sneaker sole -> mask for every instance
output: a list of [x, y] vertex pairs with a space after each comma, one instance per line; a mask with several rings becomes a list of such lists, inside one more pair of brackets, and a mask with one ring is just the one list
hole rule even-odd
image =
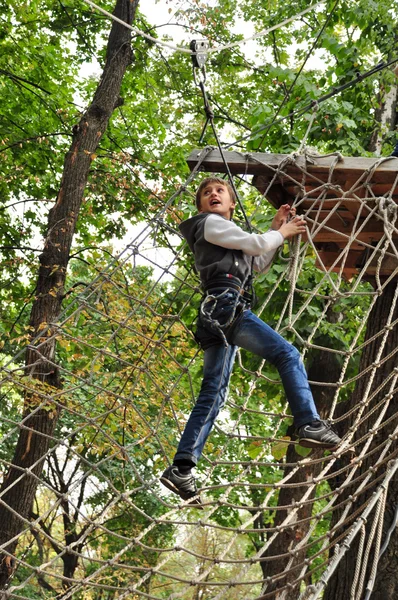
[[322, 442], [318, 442], [318, 441], [306, 438], [303, 438], [298, 440], [298, 444], [303, 447], [308, 448], [319, 448], [328, 449], [332, 450], [337, 448], [340, 442], [334, 444]]
[[180, 495], [178, 489], [172, 482], [165, 478], [161, 477], [160, 480], [160, 481], [164, 486], [177, 495]]
[[165, 478], [161, 477], [160, 482], [167, 488], [175, 494], [179, 496], [184, 502], [187, 502], [187, 505], [203, 510], [203, 508], [201, 500], [199, 494], [191, 498], [193, 499], [186, 499], [182, 498], [177, 487], [169, 480]]

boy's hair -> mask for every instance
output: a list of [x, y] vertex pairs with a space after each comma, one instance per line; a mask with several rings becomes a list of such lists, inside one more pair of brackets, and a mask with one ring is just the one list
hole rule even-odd
[[[223, 179], [216, 177], [208, 177], [203, 179], [200, 184], [196, 192], [196, 206], [199, 211], [201, 207], [200, 203], [201, 195], [204, 188], [209, 184], [213, 183], [217, 183], [221, 184], [226, 187], [229, 193], [231, 200], [236, 203], [237, 198], [235, 193], [232, 187], [229, 182]], [[232, 213], [231, 216], [232, 218]]]

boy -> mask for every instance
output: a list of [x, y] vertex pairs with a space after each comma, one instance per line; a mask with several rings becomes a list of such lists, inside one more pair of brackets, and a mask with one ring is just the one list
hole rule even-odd
[[[306, 231], [305, 221], [286, 204], [280, 207], [271, 223], [271, 230], [263, 234], [247, 233], [231, 221], [236, 199], [234, 191], [228, 183], [215, 177], [203, 179], [196, 193], [196, 203], [199, 213], [180, 224], [180, 229], [194, 255], [196, 267], [200, 275], [204, 294], [198, 315], [196, 339], [204, 350], [203, 379], [201, 389], [182, 436], [172, 465], [165, 470], [160, 480], [169, 489], [185, 500], [193, 499], [191, 504], [200, 504], [196, 483], [191, 471], [201, 457], [204, 445], [216, 418], [225, 403], [229, 381], [237, 348], [241, 347], [258, 355], [275, 365], [279, 372], [295, 423], [299, 442], [302, 446], [329, 449], [334, 449], [341, 441], [328, 423], [321, 420], [317, 412], [300, 355], [298, 350], [250, 311], [248, 292], [245, 288], [251, 273], [251, 262], [255, 271], [264, 272], [268, 269], [276, 251], [286, 240]], [[294, 217], [288, 222], [290, 212]]]

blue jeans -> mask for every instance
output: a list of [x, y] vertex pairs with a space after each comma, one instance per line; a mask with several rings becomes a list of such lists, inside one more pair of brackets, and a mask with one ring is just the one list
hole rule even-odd
[[[206, 440], [219, 413], [226, 401], [229, 381], [236, 353], [238, 347], [250, 351], [273, 364], [279, 372], [292, 413], [296, 428], [320, 418], [316, 409], [305, 369], [298, 350], [249, 310], [244, 310], [230, 336], [226, 332], [228, 343], [222, 341], [207, 348], [204, 353], [203, 379], [200, 392], [182, 435], [174, 460], [190, 461], [196, 465], [201, 456]], [[219, 310], [214, 312], [212, 316], [216, 318], [224, 313], [224, 321], [228, 320], [229, 310], [235, 303], [236, 293], [231, 291], [222, 300]]]
[[391, 155], [392, 156], [398, 157], [398, 141], [397, 143], [394, 150]]

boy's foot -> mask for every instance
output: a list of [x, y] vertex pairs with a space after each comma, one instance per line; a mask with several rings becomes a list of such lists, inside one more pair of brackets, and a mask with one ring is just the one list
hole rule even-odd
[[315, 448], [334, 449], [341, 443], [341, 439], [333, 429], [331, 424], [327, 421], [316, 420], [308, 424], [303, 425], [297, 429], [298, 442], [301, 446], [309, 448]]
[[174, 493], [178, 495], [184, 500], [188, 500], [193, 499], [188, 503], [202, 508], [201, 500], [197, 488], [195, 479], [191, 473], [185, 474], [181, 474], [177, 465], [170, 465], [164, 472], [160, 478], [162, 484]]

